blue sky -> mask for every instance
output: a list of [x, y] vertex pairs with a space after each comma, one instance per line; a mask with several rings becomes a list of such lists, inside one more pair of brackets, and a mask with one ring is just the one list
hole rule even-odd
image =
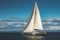
[[41, 15], [42, 19], [56, 18], [60, 18], [60, 0], [0, 0], [0, 19], [6, 19], [6, 20], [10, 18], [11, 17], [22, 19], [28, 19], [31, 15], [34, 5], [35, 1], [38, 3], [39, 8]]

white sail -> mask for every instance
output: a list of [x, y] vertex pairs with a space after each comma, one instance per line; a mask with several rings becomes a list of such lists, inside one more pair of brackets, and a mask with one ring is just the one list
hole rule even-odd
[[23, 31], [26, 32], [32, 32], [33, 30], [34, 20], [35, 10], [35, 6], [31, 16], [29, 21], [26, 26], [27, 28]]
[[38, 8], [37, 3], [35, 3], [34, 9], [30, 19], [29, 22], [28, 22], [26, 27], [28, 27], [22, 32], [33, 32], [35, 28], [36, 29], [43, 30], [41, 19], [40, 14]]
[[43, 30], [41, 18], [40, 13], [36, 2], [35, 4], [35, 14], [34, 25], [34, 29], [36, 29]]

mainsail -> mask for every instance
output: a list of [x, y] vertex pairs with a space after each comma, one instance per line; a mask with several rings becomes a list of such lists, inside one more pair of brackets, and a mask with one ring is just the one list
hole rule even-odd
[[43, 30], [41, 19], [38, 7], [37, 3], [35, 1], [35, 5], [30, 19], [26, 26], [27, 28], [22, 32], [33, 32], [35, 30], [33, 29]]

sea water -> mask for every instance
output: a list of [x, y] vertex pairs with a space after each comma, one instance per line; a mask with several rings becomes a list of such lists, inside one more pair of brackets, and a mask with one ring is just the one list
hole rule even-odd
[[20, 35], [22, 34], [18, 32], [14, 33], [16, 32], [6, 32], [4, 33], [0, 33], [0, 40], [60, 40], [60, 32], [48, 32], [46, 36], [26, 36]]

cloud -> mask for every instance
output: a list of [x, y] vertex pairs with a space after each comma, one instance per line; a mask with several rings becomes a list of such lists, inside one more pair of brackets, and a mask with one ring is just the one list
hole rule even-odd
[[21, 27], [23, 25], [17, 25], [14, 27]]
[[[20, 30], [20, 29], [22, 30], [22, 29], [24, 29], [27, 23], [27, 21], [18, 21], [16, 22], [16, 21], [12, 21], [12, 20], [8, 22], [7, 21], [3, 22], [0, 23], [0, 28], [1, 28], [7, 31], [6, 29], [8, 29], [8, 27], [11, 28], [9, 30], [13, 29], [13, 30]], [[60, 22], [57, 21], [60, 21], [59, 19], [47, 19], [47, 20], [43, 21], [43, 25], [44, 25], [44, 30], [60, 30]], [[6, 28], [6, 29], [3, 28]], [[47, 21], [47, 20], [49, 20]], [[7, 27], [7, 26], [9, 26]], [[1, 30], [2, 31], [2, 30]]]
[[53, 21], [55, 19], [47, 19], [47, 21]]
[[48, 26], [50, 27], [46, 28], [46, 30], [60, 30], [60, 26]]
[[0, 26], [0, 28], [5, 28], [5, 26]]

